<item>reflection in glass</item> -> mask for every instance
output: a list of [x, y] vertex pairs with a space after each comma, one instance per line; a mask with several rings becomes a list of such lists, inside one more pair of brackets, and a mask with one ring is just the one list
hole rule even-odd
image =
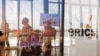
[[29, 23], [31, 26], [31, 4], [30, 3], [32, 2], [28, 1], [21, 1], [20, 4], [20, 28], [22, 28], [22, 20], [25, 16], [26, 17], [29, 19]]
[[71, 0], [71, 3], [78, 3], [78, 5], [80, 0]]
[[99, 5], [99, 0], [89, 0], [91, 1], [91, 5]]
[[[62, 0], [60, 0], [60, 2], [62, 2]], [[58, 0], [59, 1], [59, 0]]]
[[17, 23], [17, 1], [9, 1], [7, 0], [6, 3], [6, 19], [9, 24], [10, 29], [17, 29], [18, 28]]
[[83, 8], [82, 6], [82, 14], [83, 24], [83, 28], [85, 28], [86, 24], [90, 24], [89, 20], [90, 16], [90, 12], [89, 7], [84, 6]]
[[66, 5], [65, 8], [65, 16], [64, 27], [65, 25], [64, 29], [66, 30], [70, 28], [69, 19], [69, 5]]
[[79, 30], [80, 26], [80, 7], [78, 6], [72, 6], [72, 28], [78, 28]]
[[[64, 46], [64, 56], [76, 56], [74, 55], [79, 56], [85, 55], [86, 56], [91, 56], [90, 53], [86, 53], [89, 52], [91, 52], [93, 54], [97, 52], [98, 51], [100, 50], [95, 50], [95, 52], [94, 50], [96, 46], [95, 47], [94, 45], [93, 49], [91, 48], [94, 52], [88, 51], [89, 47], [90, 46], [87, 46], [87, 44], [91, 44], [95, 43], [95, 45], [96, 45], [97, 40], [96, 40], [95, 36], [96, 36], [97, 36], [97, 32], [95, 32], [97, 29], [96, 30], [97, 26], [97, 19], [99, 19], [97, 13], [98, 15], [98, 10], [97, 12], [99, 5], [98, 7], [99, 1], [100, 0], [65, 0], [66, 4], [65, 5], [65, 17], [64, 21], [65, 19], [64, 28], [65, 26], [64, 31], [64, 43], [65, 41]], [[81, 29], [80, 26], [80, 22], [81, 24], [80, 20], [81, 22], [82, 20], [83, 28], [86, 28], [86, 24], [87, 25], [91, 26], [92, 24], [92, 28], [94, 32], [92, 32], [92, 34], [96, 35], [91, 37], [82, 36], [80, 37], [81, 36], [76, 36], [72, 37], [68, 35], [69, 33], [70, 32], [66, 31], [69, 26], [67, 24], [68, 20], [69, 22], [68, 18], [73, 20], [72, 21], [71, 20], [72, 26], [73, 28], [77, 28]], [[77, 2], [81, 1], [81, 3], [77, 4], [75, 3], [79, 3]], [[71, 46], [69, 50], [68, 47], [65, 46]], [[88, 50], [85, 50], [84, 49], [85, 46], [86, 48], [85, 49], [88, 48], [86, 49]], [[82, 50], [85, 51], [85, 53], [82, 52]], [[94, 56], [97, 55], [96, 53]], [[68, 2], [71, 1], [71, 3]], [[67, 53], [65, 52], [68, 51]], [[91, 21], [90, 19], [91, 17]], [[74, 45], [73, 43], [74, 41]], [[99, 23], [99, 20], [98, 21]], [[94, 43], [91, 43], [92, 42]]]
[[69, 5], [67, 3], [65, 6], [65, 13], [64, 26], [64, 46], [70, 46], [71, 44], [71, 42], [69, 41], [71, 41], [68, 31], [69, 28], [72, 28], [69, 26], [73, 26], [69, 23], [71, 22], [70, 19], [70, 12]]
[[65, 3], [69, 3], [70, 0], [65, 0]]
[[92, 12], [91, 10], [92, 14], [92, 28], [96, 30], [97, 26], [97, 7], [92, 7]]
[[81, 0], [81, 4], [89, 4], [89, 0]]
[[[26, 1], [24, 0], [19, 0], [22, 1]], [[30, 0], [25, 0], [28, 1], [32, 1]]]
[[43, 3], [44, 5], [43, 0], [34, 0], [33, 3], [33, 28], [36, 29], [41, 29], [42, 31], [43, 27], [40, 26], [40, 17], [41, 13], [45, 12], [44, 11], [44, 8]]
[[49, 0], [49, 2], [58, 2], [58, 0]]
[[[2, 22], [2, 9], [0, 9], [0, 22]], [[0, 8], [2, 8], [2, 0], [0, 0]], [[1, 26], [1, 23], [0, 23], [0, 26]], [[0, 28], [1, 28], [1, 27]]]
[[58, 14], [58, 4], [49, 3], [49, 13], [53, 13]]

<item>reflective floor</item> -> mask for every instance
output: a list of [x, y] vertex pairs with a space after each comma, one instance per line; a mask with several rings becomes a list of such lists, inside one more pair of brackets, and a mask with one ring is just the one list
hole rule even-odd
[[[17, 50], [11, 50], [9, 51], [2, 51], [2, 54], [0, 55], [5, 56], [17, 56]], [[55, 52], [55, 48], [52, 48], [51, 55], [52, 56], [59, 56], [60, 52], [59, 54], [59, 47], [57, 47]], [[40, 56], [43, 56], [43, 54], [42, 52]], [[20, 54], [18, 55], [20, 56]], [[19, 51], [19, 53], [20, 53], [20, 52]]]
[[91, 38], [84, 39], [82, 38], [76, 38], [75, 41], [75, 43], [70, 45], [71, 46], [65, 46], [64, 49], [64, 56], [98, 56], [99, 53], [98, 50], [99, 52], [98, 47], [98, 40], [97, 40], [94, 38], [89, 39]]
[[[9, 41], [11, 49], [9, 52], [9, 50], [3, 51], [2, 49], [2, 56], [17, 56], [17, 43], [18, 41], [16, 37], [9, 37]], [[52, 48], [51, 55], [54, 56], [59, 56], [60, 52], [59, 54], [59, 41], [60, 40], [56, 39], [56, 46], [57, 46], [55, 51], [55, 47]], [[53, 39], [52, 42], [52, 46], [55, 46], [54, 41]], [[22, 51], [19, 51], [19, 56], [20, 56], [20, 52]], [[40, 55], [42, 56], [42, 54]]]
[[[87, 38], [87, 39], [84, 39], [84, 38], [73, 38], [71, 43], [69, 39], [66, 38], [65, 40], [67, 41], [65, 42], [65, 46], [64, 46], [64, 56], [97, 56], [99, 53], [98, 53], [98, 40], [94, 38]], [[12, 51], [4, 51], [2, 52], [3, 53], [2, 55], [4, 56], [17, 56], [17, 51], [13, 50]], [[56, 47], [56, 52], [55, 52], [55, 48], [52, 48], [52, 51], [51, 54], [52, 56], [59, 56], [61, 54], [59, 53], [59, 47]], [[17, 45], [17, 41], [16, 38], [12, 37], [9, 38], [10, 44], [11, 44], [11, 46], [16, 46]], [[57, 40], [58, 41], [58, 40]], [[72, 44], [71, 44], [72, 43]], [[54, 44], [53, 44], [54, 45]], [[58, 45], [58, 44], [57, 45]], [[5, 52], [5, 53], [4, 52]], [[55, 54], [56, 53], [56, 54]], [[41, 56], [42, 56], [42, 55]]]

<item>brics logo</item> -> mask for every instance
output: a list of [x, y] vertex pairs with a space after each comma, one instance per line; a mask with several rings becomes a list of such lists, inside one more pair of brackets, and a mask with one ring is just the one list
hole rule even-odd
[[95, 36], [95, 31], [94, 33], [93, 29], [74, 29], [70, 28], [69, 30], [68, 28], [69, 35], [72, 36], [87, 36], [87, 37], [91, 36]]

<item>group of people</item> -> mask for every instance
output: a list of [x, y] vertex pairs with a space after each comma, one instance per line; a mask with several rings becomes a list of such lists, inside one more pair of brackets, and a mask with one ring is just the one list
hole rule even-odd
[[[22, 22], [23, 26], [23, 27], [17, 37], [20, 37], [18, 39], [20, 40], [21, 54], [21, 56], [40, 56], [42, 52], [43, 53], [45, 54], [42, 56], [51, 56], [51, 40], [54, 39], [50, 36], [55, 36], [56, 35], [56, 31], [55, 28], [52, 27], [51, 22], [52, 21], [46, 21], [44, 24], [44, 29], [42, 33], [41, 31], [39, 32], [39, 30], [34, 30], [29, 24], [29, 20], [27, 17], [23, 18]], [[8, 40], [9, 30], [9, 26], [7, 22], [6, 21], [5, 19], [2, 23], [1, 28], [2, 31], [0, 31], [1, 35], [0, 36], [0, 48], [1, 46], [4, 47], [6, 41], [8, 47], [10, 47], [9, 44]], [[40, 33], [41, 32], [42, 34], [41, 36]]]
[[20, 45], [22, 48], [21, 52], [21, 56], [30, 56], [34, 55], [35, 56], [39, 56], [41, 52], [40, 46], [41, 48], [41, 43], [39, 41], [39, 34], [35, 33], [34, 32], [34, 31], [30, 25], [27, 23], [29, 22], [28, 18], [23, 18], [22, 22], [23, 26], [22, 31], [21, 29], [20, 35], [22, 35], [23, 36], [24, 34], [24, 38], [21, 38], [20, 42], [21, 41]]
[[44, 32], [43, 30], [41, 37], [38, 30], [33, 30], [32, 27], [27, 23], [29, 22], [28, 18], [23, 18], [22, 22], [23, 26], [22, 30], [20, 34], [24, 35], [27, 37], [23, 39], [22, 37], [21, 42], [20, 44], [22, 48], [21, 56], [33, 56], [31, 55], [36, 56], [40, 56], [42, 52], [43, 53], [45, 54], [42, 56], [51, 56], [51, 43], [52, 37], [50, 37], [56, 35], [56, 32], [55, 27], [54, 29], [51, 25], [51, 22], [50, 21], [46, 21], [44, 24]]
[[[50, 36], [55, 36], [56, 34], [56, 32], [55, 27], [54, 29], [51, 25], [51, 22], [50, 21], [46, 21], [44, 24], [44, 28], [43, 32], [40, 31], [42, 34], [43, 35], [40, 35], [39, 30], [34, 30], [29, 24], [29, 20], [26, 16], [25, 19], [24, 17], [22, 21], [23, 27], [20, 32], [20, 35], [17, 35], [20, 37], [18, 39], [20, 40], [21, 54], [19, 55], [24, 56], [40, 56], [42, 52], [42, 55], [45, 56], [51, 56], [51, 40], [54, 39]], [[6, 41], [9, 47], [8, 39], [7, 38], [9, 34], [9, 26], [7, 22], [5, 20], [2, 24], [2, 28], [1, 26], [2, 30], [1, 32], [0, 30], [0, 46], [3, 46], [4, 47], [5, 44], [4, 43]], [[3, 45], [2, 44], [3, 41]]]

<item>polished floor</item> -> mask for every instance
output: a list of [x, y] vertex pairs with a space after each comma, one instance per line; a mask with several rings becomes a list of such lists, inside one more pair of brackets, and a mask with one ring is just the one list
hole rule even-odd
[[75, 44], [71, 44], [70, 46], [65, 46], [64, 49], [64, 56], [99, 56], [99, 47], [98, 42], [99, 44], [98, 39], [92, 38], [94, 39], [88, 39], [90, 38], [85, 39], [81, 38], [76, 38], [75, 40]]

